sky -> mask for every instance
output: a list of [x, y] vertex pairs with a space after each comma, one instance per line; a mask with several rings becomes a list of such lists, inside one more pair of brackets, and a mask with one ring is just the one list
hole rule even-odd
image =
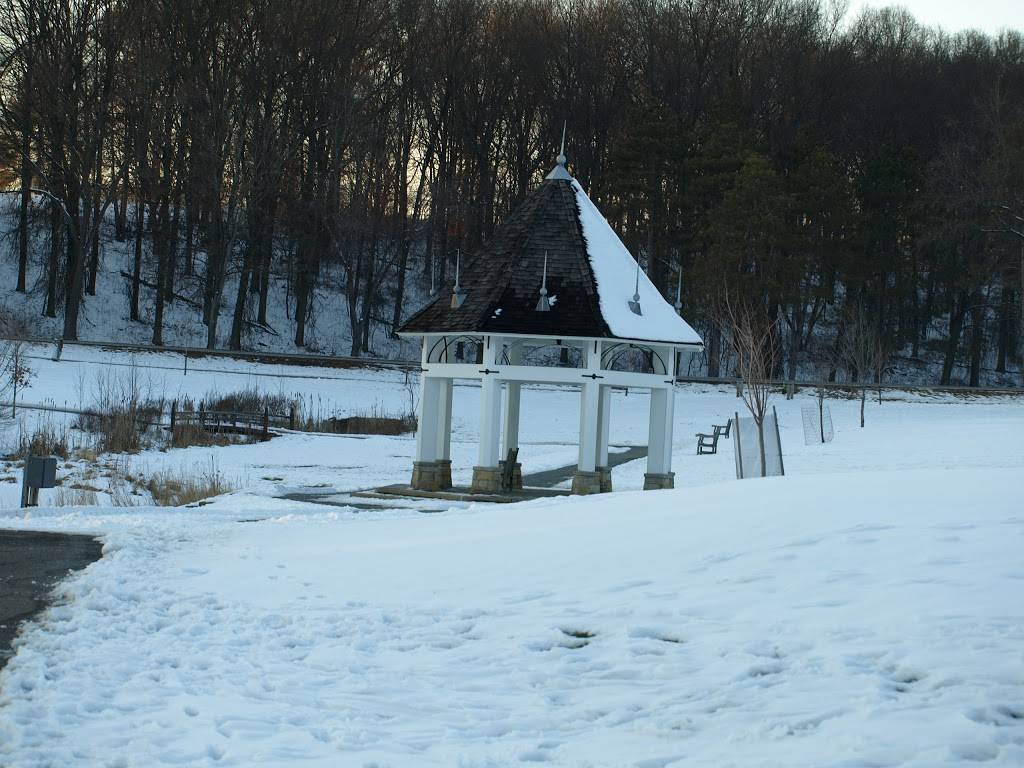
[[928, 26], [940, 26], [950, 33], [973, 27], [992, 34], [1005, 27], [1024, 31], [1024, 0], [893, 0], [889, 2], [882, 0], [851, 0], [848, 18], [852, 18], [864, 7], [883, 7], [891, 5], [900, 5], [907, 8], [918, 21]]

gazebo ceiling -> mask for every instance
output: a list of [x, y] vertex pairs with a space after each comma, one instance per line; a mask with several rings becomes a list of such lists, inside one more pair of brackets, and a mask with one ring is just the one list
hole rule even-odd
[[[560, 163], [511, 215], [476, 253], [462, 260], [459, 272], [461, 303], [452, 301], [452, 285], [399, 329], [399, 333], [414, 335], [463, 333], [468, 334], [506, 334], [564, 338], [612, 338], [678, 345], [701, 346], [701, 338], [675, 311], [652, 284], [576, 180], [572, 178]], [[550, 310], [538, 310], [542, 282], [546, 288]], [[639, 314], [629, 306], [635, 292], [639, 297]]]

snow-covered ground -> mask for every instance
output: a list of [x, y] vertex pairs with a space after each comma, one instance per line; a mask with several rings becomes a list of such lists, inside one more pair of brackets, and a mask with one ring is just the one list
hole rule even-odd
[[[730, 441], [717, 456], [695, 456], [693, 435], [741, 408], [730, 388], [687, 386], [676, 394], [675, 491], [641, 492], [643, 460], [615, 469], [616, 494], [509, 505], [459, 504], [439, 513], [334, 508], [278, 498], [288, 491], [324, 484], [342, 492], [408, 478], [413, 439], [294, 434], [256, 445], [145, 452], [129, 459], [140, 472], [213, 460], [239, 490], [200, 508], [56, 508], [50, 495], [28, 517], [14, 508], [16, 485], [0, 483], [0, 526], [86, 532], [102, 536], [106, 555], [59, 587], [57, 604], [26, 629], [0, 679], [0, 766], [117, 765], [500, 766], [536, 762], [573, 766], [915, 766], [1024, 764], [1024, 504], [1024, 401], [909, 397], [868, 405], [866, 429], [858, 428], [858, 401], [829, 401], [837, 438], [826, 446], [804, 446], [799, 409], [813, 398], [777, 399], [788, 477], [735, 482]], [[403, 408], [408, 392], [404, 374], [196, 361], [185, 377], [171, 355], [136, 356], [160, 392], [198, 397], [258, 383], [264, 390], [317, 397], [332, 412]], [[524, 391], [521, 459], [527, 472], [574, 462], [579, 397], [570, 391], [537, 388]], [[38, 373], [25, 401], [77, 402], [97, 370], [128, 370], [129, 356], [77, 349], [58, 364], [37, 359]], [[466, 478], [475, 458], [477, 389], [456, 388], [453, 454], [458, 477]], [[613, 400], [612, 442], [645, 444], [647, 396], [617, 392]]]

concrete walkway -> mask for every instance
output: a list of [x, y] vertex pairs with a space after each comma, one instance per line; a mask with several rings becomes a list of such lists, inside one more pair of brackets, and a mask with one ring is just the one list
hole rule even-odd
[[[571, 480], [577, 469], [577, 465], [573, 464], [549, 470], [534, 473], [524, 474], [523, 479], [524, 486], [547, 488], [552, 488], [560, 484]], [[609, 452], [608, 461], [611, 468], [638, 459], [646, 457], [648, 452], [647, 446], [611, 446], [615, 448], [625, 447], [626, 451]]]
[[44, 608], [51, 589], [71, 571], [79, 570], [101, 557], [102, 545], [96, 540], [87, 536], [0, 529], [0, 668], [12, 654], [11, 645], [21, 622], [30, 619]]
[[[280, 498], [324, 505], [372, 510], [380, 510], [394, 507], [398, 499], [405, 499], [401, 506], [423, 512], [439, 512], [450, 508], [453, 503], [457, 505], [481, 502], [498, 502], [511, 503], [546, 496], [568, 494], [567, 490], [549, 490], [572, 479], [577, 469], [576, 463], [556, 468], [523, 475], [525, 491], [495, 496], [468, 493], [468, 489], [454, 489], [450, 492], [401, 492], [405, 485], [398, 485], [352, 492], [341, 492], [333, 488], [325, 488], [314, 491], [296, 490], [283, 494]], [[645, 457], [648, 451], [647, 446], [631, 446], [613, 445], [612, 448], [625, 449], [609, 452], [609, 464], [611, 468]]]

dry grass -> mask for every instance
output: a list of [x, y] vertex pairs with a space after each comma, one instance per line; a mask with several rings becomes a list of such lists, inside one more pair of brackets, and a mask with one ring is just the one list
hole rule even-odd
[[326, 431], [343, 434], [381, 435], [394, 436], [415, 432], [417, 427], [417, 421], [414, 416], [357, 415], [339, 419], [331, 418], [325, 423]]
[[238, 437], [227, 433], [215, 433], [207, 431], [197, 424], [193, 423], [176, 424], [169, 444], [174, 448], [184, 448], [192, 446], [225, 446], [243, 442], [252, 442], [249, 440], [234, 439]]
[[66, 429], [59, 430], [48, 424], [42, 424], [36, 428], [36, 431], [29, 435], [22, 433], [19, 438], [18, 446], [12, 456], [16, 458], [24, 458], [28, 456], [56, 456], [66, 461], [69, 455], [68, 443]]
[[228, 483], [218, 469], [215, 463], [211, 460], [210, 468], [197, 474], [188, 474], [184, 471], [159, 473], [151, 477], [145, 487], [152, 495], [154, 504], [158, 506], [183, 506], [231, 491], [233, 487]]
[[98, 500], [96, 490], [88, 487], [76, 486], [66, 488], [62, 487], [57, 488], [54, 503], [55, 506], [63, 507], [72, 506], [97, 506]]

